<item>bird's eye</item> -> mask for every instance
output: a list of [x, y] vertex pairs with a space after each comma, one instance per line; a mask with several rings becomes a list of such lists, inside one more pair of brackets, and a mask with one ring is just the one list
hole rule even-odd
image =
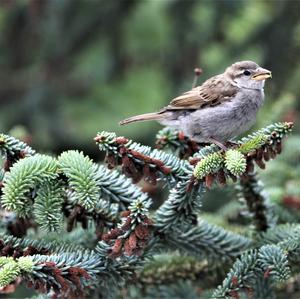
[[250, 71], [246, 70], [242, 73], [245, 74], [243, 75], [250, 76], [251, 72], [250, 74]]

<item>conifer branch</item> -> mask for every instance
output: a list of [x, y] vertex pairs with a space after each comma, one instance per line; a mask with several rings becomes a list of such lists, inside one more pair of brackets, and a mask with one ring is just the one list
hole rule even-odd
[[205, 190], [203, 183], [195, 186], [191, 186], [191, 182], [187, 176], [186, 181], [178, 182], [176, 186], [170, 190], [169, 197], [161, 206], [156, 212], [155, 217], [155, 225], [157, 229], [161, 232], [167, 232], [177, 227], [182, 227], [186, 224], [192, 225], [197, 223], [197, 213], [200, 212], [201, 202], [202, 197]]
[[243, 291], [252, 291], [252, 287], [251, 282], [255, 281], [255, 272], [262, 274], [258, 266], [257, 262], [257, 258], [258, 254], [256, 250], [252, 250], [242, 255], [236, 262], [235, 262], [227, 276], [223, 282], [222, 285], [217, 288], [212, 295], [212, 299], [230, 299], [238, 296], [238, 292], [242, 290]]
[[2, 261], [6, 261], [0, 270], [0, 286], [6, 286], [20, 276], [27, 282], [28, 287], [33, 287], [43, 293], [48, 292], [52, 289], [57, 295], [79, 295], [83, 293], [83, 287], [91, 284], [90, 280], [95, 280], [97, 274], [103, 270], [104, 261], [96, 253], [82, 252], [64, 253], [53, 255], [35, 255], [17, 258], [17, 259], [2, 257]]
[[62, 229], [63, 224], [63, 220], [62, 205], [64, 200], [63, 196], [64, 190], [60, 184], [55, 182], [49, 184], [45, 184], [39, 188], [33, 206], [33, 214], [37, 223], [41, 229], [48, 232], [59, 231]]
[[107, 233], [102, 236], [102, 239], [112, 246], [110, 255], [114, 257], [118, 257], [124, 254], [128, 256], [135, 255], [140, 255], [146, 246], [150, 239], [152, 234], [152, 228], [153, 224], [148, 215], [148, 210], [152, 202], [147, 199], [137, 199], [129, 205], [129, 210], [121, 213], [123, 217], [122, 222], [118, 227], [111, 230]]
[[99, 201], [98, 199], [96, 206], [94, 210], [96, 219], [98, 216], [98, 221], [95, 222], [99, 224], [99, 221], [103, 221], [105, 222], [105, 226], [107, 227], [118, 221], [119, 217], [118, 216], [119, 209], [119, 205], [115, 203], [115, 204], [102, 199], [100, 199]]
[[238, 297], [239, 292], [245, 292], [252, 293], [254, 288], [255, 290], [257, 280], [270, 280], [271, 285], [275, 285], [279, 282], [286, 281], [290, 275], [290, 269], [288, 263], [287, 255], [278, 245], [266, 245], [258, 249], [251, 250], [243, 254], [234, 264], [221, 286], [216, 289], [212, 296], [213, 299], [216, 299]]
[[300, 261], [300, 236], [298, 230], [296, 234], [288, 238], [284, 238], [281, 242], [277, 243], [284, 252], [288, 254], [288, 258], [292, 266], [293, 265], [298, 265]]
[[[227, 277], [214, 293], [215, 298], [226, 298], [237, 297], [240, 292], [258, 293], [261, 288], [272, 293], [277, 284], [286, 281], [291, 272], [290, 267], [300, 263], [300, 242], [297, 226], [276, 227], [273, 231], [267, 229], [275, 225], [273, 211], [253, 172], [254, 162], [263, 169], [264, 163], [281, 152], [282, 139], [292, 128], [292, 123], [280, 123], [268, 127], [240, 140], [237, 144], [224, 151], [213, 145], [200, 148], [182, 135], [165, 129], [162, 135], [170, 134], [163, 145], [170, 144], [173, 149], [178, 149], [181, 157], [186, 157], [197, 151], [190, 161], [178, 159], [174, 155], [146, 147], [114, 134], [105, 132], [99, 133], [95, 139], [99, 149], [106, 152], [106, 159], [110, 168], [120, 165], [127, 178], [115, 170], [110, 170], [98, 165], [78, 151], [63, 152], [57, 159], [28, 151], [29, 155], [18, 161], [25, 144], [0, 142], [1, 153], [7, 158], [7, 153], [17, 153], [12, 163], [0, 173], [1, 204], [21, 216], [34, 217], [40, 228], [48, 232], [61, 230], [66, 217], [69, 231], [73, 228], [76, 222], [81, 222], [92, 240], [86, 244], [60, 244], [56, 242], [42, 241], [1, 236], [0, 251], [4, 261], [2, 267], [0, 257], [0, 285], [4, 287], [20, 277], [41, 292], [53, 292], [58, 296], [80, 296], [88, 293], [88, 287], [96, 287], [104, 298], [124, 287], [127, 282], [137, 281], [143, 284], [147, 281], [153, 285], [157, 282], [173, 285], [182, 276], [189, 280], [194, 280], [204, 275], [213, 276], [211, 269], [227, 268], [237, 258]], [[202, 196], [215, 180], [223, 186], [229, 178], [235, 180], [240, 179], [240, 193], [246, 201], [258, 233], [254, 240], [210, 224], [199, 218]], [[148, 211], [152, 200], [135, 185], [142, 177], [154, 184], [159, 180], [167, 181], [170, 192], [167, 199], [153, 214], [153, 222]], [[171, 273], [153, 262], [151, 269], [148, 258], [158, 249], [166, 248], [190, 255], [178, 259], [178, 266], [171, 260], [166, 261]], [[97, 238], [101, 240], [94, 250], [87, 250], [87, 246], [94, 248]], [[142, 266], [146, 272], [137, 270]]]
[[183, 133], [168, 127], [165, 127], [157, 133], [156, 138], [156, 145], [158, 149], [170, 148], [173, 151], [177, 153], [178, 152], [179, 157], [182, 158], [188, 158], [192, 156], [194, 154], [199, 151], [200, 147], [200, 145], [194, 141], [185, 136], [184, 135]]
[[26, 274], [23, 278], [27, 283], [28, 287], [33, 287], [43, 293], [52, 290], [58, 295], [79, 296], [84, 293], [84, 287], [92, 284], [96, 278], [96, 276], [103, 268], [104, 261], [97, 254], [81, 251], [82, 252], [63, 253], [55, 255], [35, 255], [31, 256], [32, 261], [34, 264], [32, 271]]
[[[62, 215], [61, 212], [62, 209], [69, 218], [69, 229], [72, 228], [76, 221], [88, 221], [88, 219], [94, 219], [97, 223], [105, 221], [117, 220], [117, 218], [112, 216], [112, 211], [121, 210], [126, 210], [131, 202], [138, 198], [149, 199], [148, 195], [142, 192], [139, 187], [133, 185], [131, 180], [119, 175], [118, 171], [110, 171], [101, 166], [94, 164], [89, 158], [78, 152], [74, 151], [64, 152], [59, 158], [57, 162], [54, 158], [43, 155], [37, 155], [20, 160], [6, 173], [1, 186], [2, 199], [2, 205], [8, 209], [15, 211], [20, 216], [27, 216], [31, 211], [35, 215], [36, 221], [42, 228], [51, 231], [61, 228]], [[114, 203], [118, 203], [118, 207], [114, 204], [108, 205], [109, 200]], [[80, 209], [80, 216], [77, 212], [79, 208], [75, 205], [83, 206]], [[101, 193], [107, 202], [100, 198]]]
[[164, 238], [171, 248], [176, 248], [195, 256], [207, 259], [213, 263], [223, 262], [230, 262], [235, 258], [241, 255], [243, 251], [249, 249], [252, 244], [251, 240], [241, 235], [229, 232], [217, 226], [208, 223], [201, 219], [197, 225], [193, 227], [188, 226], [185, 228], [173, 230], [164, 235]]
[[38, 154], [18, 161], [4, 177], [4, 186], [2, 189], [3, 194], [2, 199], [2, 205], [6, 208], [14, 211], [20, 216], [25, 216], [29, 214], [31, 210], [32, 202], [30, 191], [58, 177], [58, 168], [56, 160], [48, 156]]
[[[159, 255], [149, 262], [145, 266], [137, 275], [138, 281], [144, 284], [149, 285], [157, 285], [175, 283], [180, 279], [195, 280], [202, 280], [209, 276], [205, 281], [211, 280], [211, 276], [215, 270], [211, 268], [206, 260], [200, 261], [194, 258], [189, 256], [171, 255]], [[200, 282], [203, 284], [203, 281]]]
[[272, 244], [273, 245], [268, 245], [262, 246], [258, 252], [258, 262], [264, 273], [265, 278], [269, 278], [266, 276], [270, 275], [273, 283], [285, 282], [290, 276], [291, 272], [289, 266], [287, 253], [283, 251], [283, 249], [276, 245]]
[[56, 253], [71, 252], [84, 249], [84, 247], [74, 243], [57, 242], [44, 240], [38, 240], [27, 238], [19, 238], [8, 235], [0, 234], [0, 256], [8, 256], [17, 257], [30, 255], [37, 254], [45, 254]]
[[190, 165], [185, 161], [177, 158], [171, 155], [158, 150], [151, 150], [151, 147], [142, 146], [123, 137], [116, 137], [116, 134], [107, 132], [100, 132], [95, 138], [95, 140], [98, 145], [100, 150], [106, 152], [106, 161], [110, 169], [118, 165], [122, 165], [122, 170], [124, 174], [132, 179], [136, 183], [145, 176], [145, 179], [154, 184], [156, 183], [157, 179], [166, 179], [174, 185], [174, 183], [184, 177], [186, 173], [191, 171]]
[[3, 134], [0, 134], [0, 154], [2, 158], [6, 158], [9, 156], [14, 157], [18, 155], [20, 155], [20, 157], [26, 157], [31, 156], [35, 154], [35, 150], [34, 150], [29, 146], [25, 143], [11, 136]]
[[11, 136], [6, 135], [4, 134], [0, 134], [0, 157], [4, 159], [5, 159], [4, 168], [5, 171], [8, 171], [13, 164], [20, 159], [31, 156], [35, 154], [35, 151], [29, 146], [25, 143]]
[[[292, 129], [294, 123], [276, 123], [247, 136], [238, 141], [236, 146], [225, 153], [221, 151], [214, 145], [206, 146], [199, 151], [195, 153], [191, 162], [194, 163], [198, 162], [193, 173], [197, 179], [204, 179], [209, 188], [214, 180], [223, 185], [228, 177], [235, 180], [238, 177], [249, 172], [253, 171], [254, 162], [261, 168], [265, 167], [264, 161], [268, 161], [275, 158], [276, 155], [281, 153], [282, 140]], [[177, 132], [168, 128], [164, 128], [158, 135], [159, 140], [163, 140], [163, 147], [167, 145], [176, 150], [177, 145], [181, 151], [182, 149], [182, 141], [187, 139]]]
[[254, 226], [257, 231], [265, 231], [269, 228], [275, 225], [276, 218], [273, 212], [271, 204], [270, 204], [266, 194], [264, 191], [262, 183], [258, 181], [256, 173], [249, 173], [242, 177], [237, 188], [239, 191], [239, 198], [245, 201], [249, 210], [250, 216], [253, 220]]
[[[131, 279], [135, 276], [136, 268], [142, 263], [143, 259], [136, 257], [122, 257], [117, 260], [109, 258], [110, 247], [101, 242], [96, 248], [96, 252], [85, 250], [75, 250], [71, 251], [65, 250], [59, 250], [55, 253], [41, 254], [37, 254], [33, 247], [29, 247], [23, 251], [15, 243], [14, 252], [18, 249], [18, 256], [9, 256], [0, 257], [0, 282], [1, 286], [6, 286], [18, 277], [21, 276], [29, 287], [33, 287], [37, 290], [43, 293], [52, 290], [59, 296], [66, 295], [70, 296], [81, 295], [89, 291], [85, 287], [96, 285], [96, 281], [100, 281], [104, 288], [108, 288], [108, 284], [120, 287], [127, 279]], [[6, 249], [6, 253], [9, 254], [9, 249]], [[19, 240], [19, 244], [25, 242]], [[105, 291], [112, 291], [109, 288]], [[15, 238], [14, 242], [18, 241]], [[2, 248], [2, 254], [4, 253]]]
[[9, 284], [17, 278], [20, 273], [20, 268], [18, 265], [12, 258], [0, 257], [0, 287], [4, 287]]
[[101, 189], [102, 196], [109, 201], [113, 203], [118, 203], [120, 207], [120, 210], [126, 210], [131, 202], [139, 198], [149, 199], [149, 197], [146, 193], [142, 192], [140, 188], [132, 183], [132, 180], [127, 178], [115, 170], [109, 170], [101, 164], [98, 169], [98, 181], [100, 185]]
[[105, 269], [102, 270], [103, 275], [101, 277], [100, 284], [103, 289], [101, 289], [102, 295], [104, 298], [108, 298], [112, 297], [116, 291], [116, 287], [122, 288], [126, 286], [126, 282], [136, 281], [136, 276], [137, 270], [141, 268], [145, 263], [147, 255], [151, 256], [151, 246], [148, 252], [144, 251], [143, 255], [138, 256], [134, 255], [128, 256], [122, 255], [117, 258], [110, 258], [112, 250], [110, 246], [106, 242], [102, 241], [96, 246], [95, 250], [101, 257], [106, 257], [105, 262]]
[[261, 246], [264, 244], [276, 244], [282, 241], [283, 240], [293, 239], [297, 238], [300, 228], [299, 224], [286, 224], [282, 225], [278, 225], [269, 230], [268, 230], [257, 235], [256, 239], [256, 243]]
[[[205, 181], [209, 188], [214, 180], [218, 181], [222, 185], [225, 183], [227, 178], [231, 178], [235, 180], [240, 176], [244, 176], [252, 172], [254, 168], [254, 162], [261, 168], [265, 168], [265, 162], [275, 158], [276, 155], [281, 153], [282, 140], [291, 130], [294, 124], [290, 123], [279, 123], [269, 126], [241, 139], [236, 147], [225, 152], [218, 150], [215, 145], [204, 148], [194, 155], [194, 159], [199, 160], [194, 170], [194, 175], [197, 179]], [[207, 153], [211, 153], [208, 156]]]
[[68, 179], [68, 184], [71, 189], [73, 193], [72, 199], [76, 202], [75, 203], [87, 209], [94, 208], [100, 196], [100, 185], [98, 181], [98, 176], [97, 167], [88, 157], [83, 155], [83, 153], [76, 151], [68, 151], [62, 153], [58, 158], [58, 164], [63, 173]]

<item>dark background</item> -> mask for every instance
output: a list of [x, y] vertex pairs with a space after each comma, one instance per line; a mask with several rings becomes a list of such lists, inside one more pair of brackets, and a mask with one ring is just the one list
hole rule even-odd
[[154, 122], [135, 124], [125, 127], [118, 127], [118, 121], [131, 115], [154, 111], [167, 104], [171, 98], [191, 88], [194, 68], [199, 65], [204, 72], [199, 81], [221, 72], [229, 65], [236, 61], [247, 59], [255, 61], [273, 71], [273, 78], [266, 83], [266, 103], [259, 116], [257, 127], [284, 119], [294, 120], [298, 117], [300, 86], [300, 1], [180, 1], [154, 0], [128, 1], [48, 0], [6, 1], [0, 0], [0, 132], [22, 135], [24, 127], [30, 136], [34, 147], [41, 151], [60, 152], [65, 149], [78, 148], [95, 158], [99, 155], [92, 139], [98, 131], [109, 130], [148, 144], [153, 144], [155, 133], [161, 127]]

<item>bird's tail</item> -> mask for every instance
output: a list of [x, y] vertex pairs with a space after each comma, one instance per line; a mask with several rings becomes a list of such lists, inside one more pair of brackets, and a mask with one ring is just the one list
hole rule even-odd
[[120, 125], [125, 125], [134, 122], [145, 121], [156, 120], [160, 120], [164, 118], [165, 117], [164, 115], [160, 113], [155, 112], [153, 113], [148, 113], [131, 117], [119, 122]]

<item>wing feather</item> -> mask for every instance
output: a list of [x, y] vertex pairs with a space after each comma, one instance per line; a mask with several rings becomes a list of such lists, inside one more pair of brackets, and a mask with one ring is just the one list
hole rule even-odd
[[206, 81], [202, 85], [182, 94], [181, 96], [174, 98], [166, 108], [166, 110], [194, 109], [198, 109], [210, 106], [215, 106], [221, 104], [222, 102], [230, 100], [237, 92], [237, 87], [232, 84], [229, 80], [224, 80], [220, 74]]

